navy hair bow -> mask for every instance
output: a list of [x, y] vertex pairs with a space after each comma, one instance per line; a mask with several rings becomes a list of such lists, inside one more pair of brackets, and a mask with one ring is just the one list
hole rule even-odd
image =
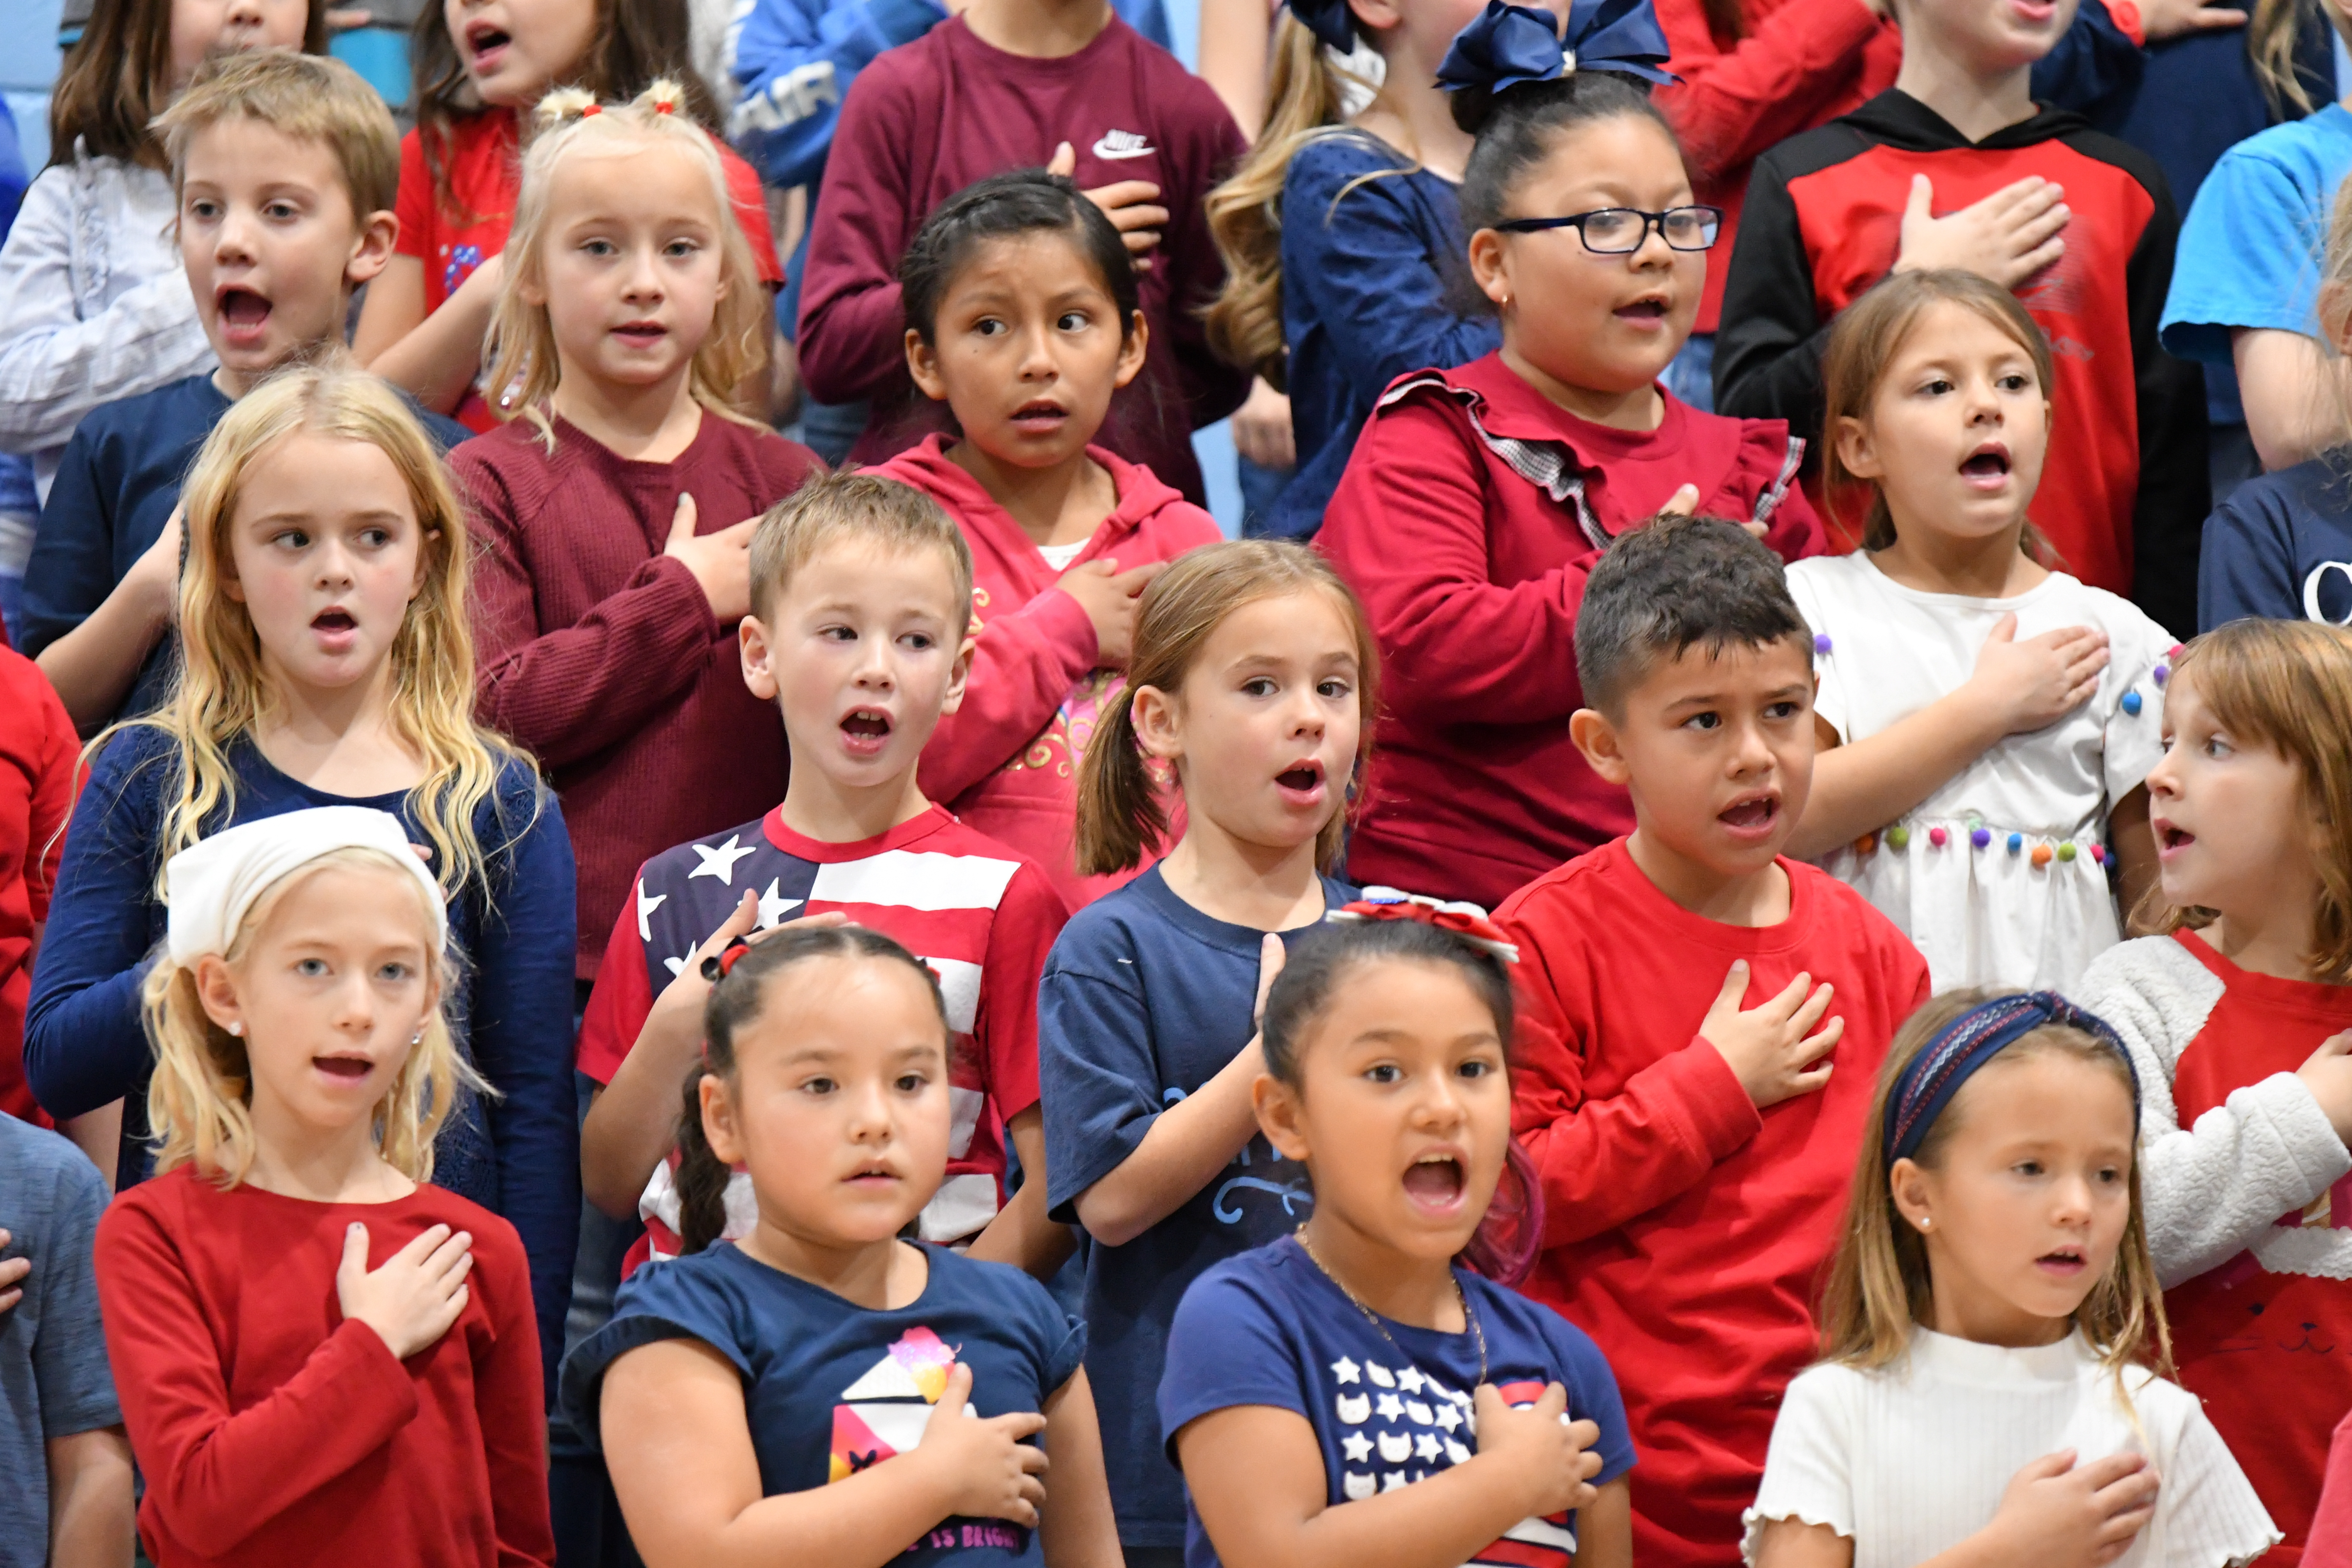
[[1887, 1097], [1882, 1143], [1886, 1165], [1915, 1155], [1930, 1129], [1962, 1085], [1999, 1053], [2037, 1029], [2054, 1025], [2079, 1029], [2111, 1048], [2124, 1063], [2131, 1079], [2136, 1126], [2138, 1119], [2140, 1095], [2137, 1070], [2126, 1047], [2106, 1022], [2049, 991], [1999, 996], [1965, 1011], [1942, 1027], [1905, 1067]]
[[1551, 13], [1503, 0], [1488, 0], [1484, 13], [1458, 33], [1439, 68], [1437, 85], [1451, 91], [1475, 86], [1495, 93], [1524, 83], [1559, 79], [1580, 69], [1618, 71], [1664, 86], [1678, 79], [1663, 68], [1671, 52], [1650, 0], [1573, 0], [1563, 37]]
[[1348, 0], [1286, 0], [1293, 16], [1324, 45], [1342, 54], [1352, 53], [1359, 40], [1356, 26]]

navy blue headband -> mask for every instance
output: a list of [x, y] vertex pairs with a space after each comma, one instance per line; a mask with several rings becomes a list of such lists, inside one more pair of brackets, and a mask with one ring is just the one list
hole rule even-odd
[[2136, 1131], [2140, 1110], [2139, 1079], [2128, 1051], [2108, 1024], [2050, 991], [1999, 996], [1967, 1010], [1940, 1029], [1903, 1069], [1886, 1100], [1883, 1142], [1886, 1165], [1915, 1155], [1932, 1126], [1963, 1084], [2001, 1051], [2038, 1029], [2054, 1026], [2080, 1029], [2111, 1048], [2125, 1065], [2131, 1082]]

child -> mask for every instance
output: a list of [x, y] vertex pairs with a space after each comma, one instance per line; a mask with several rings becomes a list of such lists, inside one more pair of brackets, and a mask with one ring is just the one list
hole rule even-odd
[[106, 1184], [81, 1152], [65, 1139], [11, 1115], [0, 1114], [0, 1472], [15, 1477], [0, 1504], [0, 1530], [10, 1561], [64, 1568], [112, 1568], [130, 1561], [133, 1536], [132, 1459], [109, 1367], [91, 1259], [93, 1239], [109, 1198]]
[[964, 821], [1038, 863], [1074, 908], [1126, 879], [1080, 875], [1073, 847], [1079, 763], [1102, 714], [1119, 701], [1139, 595], [1165, 562], [1221, 537], [1216, 522], [1145, 469], [1092, 444], [1118, 389], [1130, 383], [1145, 362], [1150, 331], [1139, 307], [1138, 279], [1115, 226], [1066, 178], [1031, 171], [992, 177], [952, 197], [922, 226], [900, 268], [909, 374], [926, 396], [949, 405], [961, 438], [937, 434], [874, 470], [931, 494], [957, 521], [975, 559], [974, 663], [959, 710], [944, 718], [923, 753], [922, 787]]
[[[485, 546], [471, 607], [480, 647], [478, 716], [540, 759], [564, 801], [580, 858], [577, 977], [593, 979], [606, 932], [641, 861], [664, 848], [766, 811], [783, 793], [788, 761], [763, 706], [744, 689], [733, 645], [749, 601], [746, 552], [755, 518], [820, 468], [813, 455], [733, 410], [730, 391], [758, 363], [769, 322], [751, 250], [729, 214], [722, 163], [709, 138], [682, 114], [682, 89], [662, 80], [630, 103], [598, 106], [583, 92], [549, 95], [526, 161], [495, 328], [509, 423], [452, 459]], [[581, 225], [603, 226], [599, 250], [570, 242]]]
[[1139, 607], [1125, 696], [1094, 732], [1079, 783], [1079, 869], [1096, 875], [1126, 870], [1166, 844], [1171, 822], [1150, 761], [1172, 766], [1183, 808], [1181, 836], [1157, 865], [1079, 912], [1055, 948], [1039, 991], [1041, 1072], [1054, 1091], [1045, 1103], [1052, 1217], [1082, 1223], [1097, 1243], [1085, 1257], [1089, 1374], [1106, 1417], [1104, 1447], [1122, 1546], [1131, 1564], [1169, 1562], [1186, 1543], [1182, 1479], [1166, 1451], [1154, 1406], [1171, 1325], [1186, 1288], [1209, 1266], [1294, 1229], [1310, 1199], [1306, 1173], [1258, 1134], [1249, 1095], [1262, 1066], [1253, 1021], [1287, 942], [1356, 896], [1327, 872], [1339, 857], [1348, 796], [1362, 776], [1378, 697], [1378, 648], [1355, 599], [1318, 559], [1297, 544], [1236, 541], [1190, 552], [1155, 578]]
[[[488, 432], [512, 407], [484, 399], [483, 349], [503, 291], [500, 259], [518, 212], [526, 118], [553, 89], [575, 87], [600, 103], [640, 94], [657, 79], [677, 83], [673, 106], [706, 128], [718, 124], [718, 108], [688, 62], [687, 0], [448, 0], [419, 8], [410, 43], [417, 125], [401, 141], [398, 178], [399, 244], [362, 306], [353, 345], [360, 362], [475, 431]], [[726, 192], [763, 285], [782, 281], [757, 174], [737, 155], [719, 146]]]
[[[1376, 397], [1397, 376], [1428, 366], [1457, 366], [1496, 350], [1500, 330], [1487, 311], [1472, 309], [1458, 192], [1473, 141], [1452, 119], [1436, 72], [1454, 36], [1470, 18], [1467, 0], [1422, 0], [1366, 5], [1370, 20], [1346, 0], [1305, 5], [1276, 23], [1265, 121], [1244, 165], [1209, 197], [1208, 220], [1230, 274], [1207, 319], [1213, 346], [1289, 393], [1297, 472], [1254, 530], [1282, 538], [1315, 533]], [[1381, 64], [1376, 92], [1339, 62], [1361, 48]]]
[[2156, 336], [2179, 220], [2164, 178], [2152, 158], [2058, 110], [2037, 109], [2029, 90], [2032, 68], [2070, 27], [2074, 0], [2019, 7], [1992, 0], [1890, 0], [1905, 42], [1897, 84], [1844, 117], [1780, 144], [1758, 160], [1725, 292], [1714, 376], [1719, 407], [1727, 413], [1782, 416], [1809, 437], [1820, 426], [1823, 331], [1832, 318], [1890, 270], [1974, 270], [2019, 296], [2056, 351], [2052, 447], [2070, 456], [2041, 489], [2035, 520], [2063, 564], [2087, 584], [2128, 596], [2159, 624], [2183, 633], [2193, 625], [2195, 536], [2209, 501], [2201, 380], [2158, 348]]
[[811, 395], [829, 404], [872, 398], [875, 409], [851, 458], [875, 462], [911, 445], [926, 431], [923, 412], [911, 406], [901, 347], [905, 324], [897, 266], [925, 216], [952, 194], [990, 174], [1044, 164], [1070, 176], [1108, 213], [1139, 258], [1140, 303], [1154, 349], [1129, 395], [1117, 400], [1102, 444], [1165, 479], [1197, 505], [1205, 500], [1189, 435], [1239, 405], [1248, 380], [1210, 354], [1197, 315], [1223, 279], [1202, 205], [1210, 188], [1245, 145], [1213, 91], [1117, 16], [1108, 0], [977, 0], [920, 38], [877, 57], [845, 94], [812, 227], [798, 337], [802, 371]]
[[[794, 763], [782, 801], [761, 816], [649, 858], [618, 911], [581, 1032], [578, 1067], [602, 1088], [583, 1126], [583, 1166], [589, 1198], [610, 1215], [641, 1214], [648, 1233], [627, 1264], [679, 1254], [680, 1198], [671, 1163], [677, 1081], [701, 1052], [702, 957], [785, 916], [835, 915], [914, 944], [941, 978], [955, 1042], [949, 1173], [919, 1216], [923, 1240], [972, 1243], [972, 1255], [1051, 1275], [1071, 1250], [1067, 1231], [1046, 1221], [1036, 1053], [1036, 979], [1067, 912], [1041, 869], [926, 799], [916, 778], [921, 752], [942, 714], [956, 709], [971, 660], [971, 555], [950, 520], [920, 492], [866, 474], [813, 480], [760, 521], [751, 554], [751, 613], [741, 625], [743, 679], [755, 697], [779, 710]], [[739, 1239], [753, 1220], [750, 1176], [739, 1174], [729, 1184], [727, 1239]], [[1008, 1203], [1003, 1194], [1008, 1134], [1027, 1181]]]
[[1727, 1561], [1765, 1458], [1771, 1411], [1782, 1387], [1811, 1357], [1813, 1279], [1830, 1255], [1875, 1068], [1898, 1023], [1927, 994], [1927, 968], [1915, 946], [1849, 887], [1780, 853], [1804, 811], [1813, 763], [1811, 639], [1770, 552], [1728, 522], [1666, 519], [1618, 539], [1586, 584], [1575, 637], [1583, 708], [1571, 720], [1577, 742], [1597, 775], [1631, 791], [1636, 830], [1535, 880], [1497, 910], [1496, 922], [1517, 946], [1523, 1002], [1514, 1125], [1542, 1180], [1547, 1247], [1526, 1289], [1591, 1333], [1619, 1375], [1641, 1463], [1632, 1489], [1637, 1561], [1680, 1565]]
[[[955, 1128], [950, 1003], [936, 973], [889, 937], [867, 930], [816, 928], [773, 933], [753, 947], [736, 942], [709, 958], [708, 1059], [691, 1068], [682, 1142], [687, 1257], [639, 1273], [623, 1287], [612, 1322], [566, 1360], [563, 1397], [574, 1424], [602, 1441], [634, 1542], [651, 1563], [782, 1561], [824, 1564], [1024, 1563], [1050, 1568], [1118, 1568], [1095, 1410], [1081, 1362], [1086, 1330], [1020, 1271], [903, 1239], [941, 1186]], [[729, 1224], [730, 1164], [748, 1168], [755, 1225]]]
[[[396, 134], [383, 100], [342, 62], [275, 51], [237, 57], [209, 69], [159, 121], [181, 209], [175, 222], [185, 276], [174, 285], [192, 293], [220, 366], [107, 405], [87, 418], [68, 447], [38, 525], [25, 590], [26, 642], [85, 733], [123, 715], [151, 711], [164, 700], [174, 664], [171, 614], [184, 542], [178, 517], [183, 479], [213, 426], [261, 378], [284, 364], [340, 357], [351, 292], [377, 275], [393, 246]], [[444, 447], [467, 433], [444, 420], [432, 427]]]
[[[2201, 541], [2199, 582], [2199, 626], [2207, 632], [2241, 616], [2305, 619], [2338, 626], [2352, 624], [2352, 468], [2343, 448], [2352, 438], [2352, 385], [2342, 380], [2341, 366], [2328, 361], [2306, 400], [2313, 420], [2330, 422], [2329, 434], [2314, 438], [2318, 455], [2246, 481], [2223, 500], [2206, 523]], [[2340, 355], [2352, 344], [2352, 185], [2345, 185], [2335, 195], [2315, 300], [2315, 322], [2321, 339]], [[2322, 112], [2337, 114], [2352, 131], [2352, 110], [2335, 108]]]
[[36, 953], [49, 910], [67, 823], [79, 784], [79, 746], [71, 722], [53, 690], [32, 662], [12, 650], [0, 647], [0, 1112], [41, 1126], [49, 1125], [25, 1080], [22, 1058], [25, 1010]]
[[2352, 1131], [2352, 777], [2341, 737], [2352, 722], [2352, 633], [2302, 623], [2240, 621], [2200, 637], [2175, 660], [2164, 703], [2165, 754], [2147, 778], [2161, 880], [2160, 934], [2116, 945], [2092, 964], [2075, 993], [2130, 1045], [2147, 1102], [2140, 1131], [2150, 1247], [2167, 1297], [2180, 1382], [2200, 1399], [2285, 1537], [2284, 1562], [2306, 1544], [2333, 1427], [2352, 1402], [2352, 1373], [2317, 1347], [2352, 1340], [2352, 1234], [2343, 1227]]
[[542, 1453], [540, 1357], [522, 1247], [511, 1226], [467, 1200], [432, 1185], [436, 1132], [471, 1074], [440, 1008], [450, 986], [442, 889], [408, 845], [408, 827], [390, 814], [348, 805], [286, 812], [226, 829], [173, 855], [163, 869], [171, 914], [163, 952], [142, 982], [142, 1009], [157, 1054], [144, 1121], [158, 1138], [157, 1177], [117, 1200], [98, 1227], [97, 1268], [110, 1354], [146, 1481], [141, 1541], [158, 1568], [355, 1562], [551, 1564]]
[[2106, 1024], [2048, 992], [1999, 994], [1969, 989], [1937, 997], [1906, 1024], [1882, 1067], [1825, 1301], [1822, 1361], [1787, 1388], [1742, 1550], [1756, 1568], [1898, 1568], [1930, 1563], [2053, 1561], [2207, 1568], [2248, 1563], [2281, 1538], [2195, 1399], [2168, 1381], [2164, 1310], [2149, 1254], [2134, 1149], [2141, 1089], [2128, 1052]]
[[[1604, 70], [1561, 72], [1556, 21], [1548, 13], [1492, 5], [1447, 58], [1455, 116], [1478, 134], [1462, 192], [1472, 271], [1503, 319], [1503, 349], [1457, 370], [1405, 378], [1383, 393], [1334, 498], [1318, 545], [1365, 601], [1391, 665], [1391, 713], [1381, 728], [1384, 760], [1349, 854], [1355, 878], [1494, 906], [1527, 881], [1631, 827], [1624, 794], [1585, 766], [1569, 735], [1568, 716], [1583, 702], [1572, 675], [1572, 642], [1584, 582], [1608, 542], [1668, 505], [1759, 522], [1771, 547], [1791, 560], [1821, 550], [1821, 529], [1794, 481], [1801, 450], [1780, 421], [1739, 421], [1695, 413], [1656, 383], [1691, 326], [1718, 214], [1696, 205], [1673, 136], [1640, 90]], [[1516, 56], [1538, 62], [1503, 79]]]
[[2042, 475], [2052, 426], [2052, 355], [2039, 330], [2010, 292], [1971, 272], [1898, 273], [1841, 314], [1826, 358], [1829, 493], [1868, 495], [1863, 551], [1792, 563], [1788, 586], [1814, 634], [1818, 677], [1813, 721], [1819, 747], [1811, 793], [1789, 848], [1852, 884], [1920, 945], [1937, 987], [1990, 984], [2067, 986], [2119, 933], [2106, 868], [2112, 852], [2128, 910], [2155, 878], [2143, 778], [2161, 752], [2158, 712], [2172, 637], [2129, 603], [2042, 563], [2042, 543], [2025, 517]]
[[119, 1184], [142, 1181], [152, 1155], [141, 1100], [154, 1063], [138, 1013], [150, 952], [168, 924], [161, 869], [170, 856], [231, 826], [346, 802], [395, 815], [430, 855], [459, 967], [445, 990], [458, 1047], [495, 1093], [453, 1105], [436, 1158], [439, 1184], [510, 1220], [523, 1239], [543, 1345], [559, 1348], [578, 1226], [576, 1099], [570, 1070], [572, 868], [561, 813], [524, 759], [471, 721], [472, 652], [463, 613], [469, 553], [462, 518], [436, 453], [398, 394], [363, 372], [302, 368], [281, 371], [237, 402], [208, 439], [186, 486], [188, 552], [175, 616], [185, 654], [167, 705], [103, 739], [74, 815], [28, 1011], [25, 1065], [36, 1096], [54, 1116], [79, 1116], [125, 1097]]
[[31, 184], [0, 256], [0, 448], [32, 454], [39, 492], [46, 500], [68, 440], [82, 419], [101, 406], [212, 369], [216, 353], [182, 273], [182, 247], [172, 234], [179, 203], [163, 139], [152, 122], [186, 87], [209, 55], [261, 48], [325, 53], [328, 0], [97, 0], [61, 69], [49, 100], [50, 163]]
[[[1255, 1102], [1261, 1128], [1285, 1157], [1307, 1164], [1314, 1187], [1314, 1213], [1295, 1234], [1216, 1265], [1188, 1289], [1173, 1327], [1159, 1402], [1169, 1446], [1182, 1461], [1190, 1501], [1187, 1558], [1193, 1568], [1384, 1563], [1440, 1568], [1473, 1562], [1624, 1568], [1633, 1561], [1626, 1476], [1634, 1458], [1615, 1381], [1586, 1335], [1506, 1285], [1531, 1258], [1542, 1225], [1510, 1138], [1511, 984], [1500, 958], [1456, 934], [1407, 919], [1336, 926], [1306, 938], [1267, 995]], [[1519, 1191], [1496, 1203], [1506, 1175]]]

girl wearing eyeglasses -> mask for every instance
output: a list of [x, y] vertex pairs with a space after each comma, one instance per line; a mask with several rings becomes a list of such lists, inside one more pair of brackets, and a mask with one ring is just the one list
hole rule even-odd
[[1820, 552], [1822, 531], [1795, 480], [1803, 448], [1781, 421], [1726, 419], [1690, 409], [1657, 383], [1692, 329], [1721, 215], [1697, 204], [1674, 135], [1645, 96], [1667, 53], [1648, 0], [1606, 0], [1565, 40], [1550, 14], [1495, 1], [1460, 35], [1440, 70], [1456, 121], [1475, 136], [1461, 194], [1472, 279], [1500, 318], [1501, 349], [1454, 370], [1425, 371], [1392, 383], [1373, 410], [1328, 512], [1318, 543], [1365, 602], [1395, 680], [1378, 734], [1383, 764], [1350, 847], [1355, 877], [1494, 905], [1528, 880], [1633, 826], [1626, 794], [1592, 774], [1570, 739], [1569, 718], [1582, 703], [1572, 645], [1585, 578], [1610, 539], [1666, 510], [1745, 521], [1787, 560]]

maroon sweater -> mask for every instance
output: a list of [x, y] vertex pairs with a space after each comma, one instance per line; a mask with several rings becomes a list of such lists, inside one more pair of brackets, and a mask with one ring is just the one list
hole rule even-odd
[[638, 866], [661, 850], [761, 815], [784, 796], [789, 755], [778, 715], [750, 694], [740, 677], [734, 625], [719, 625], [689, 570], [662, 553], [681, 492], [696, 499], [698, 533], [711, 533], [759, 514], [823, 467], [811, 452], [773, 434], [707, 414], [693, 442], [671, 463], [626, 460], [559, 418], [553, 456], [530, 424], [520, 419], [452, 450], [451, 464], [469, 500], [478, 552], [472, 582], [479, 719], [537, 755], [561, 797], [578, 863], [579, 977], [593, 980], [604, 940]]
[[1076, 184], [1089, 189], [1129, 179], [1156, 183], [1171, 216], [1139, 289], [1151, 340], [1144, 373], [1118, 395], [1097, 443], [1159, 475], [1197, 505], [1205, 500], [1189, 432], [1229, 415], [1246, 395], [1249, 378], [1210, 354], [1199, 313], [1221, 287], [1225, 271], [1209, 235], [1203, 200], [1247, 148], [1231, 116], [1206, 85], [1117, 17], [1084, 48], [1058, 59], [1013, 56], [980, 41], [959, 16], [877, 58], [856, 77], [843, 105], [813, 224], [803, 278], [798, 343], [801, 371], [811, 395], [831, 404], [872, 398], [875, 411], [850, 458], [876, 463], [944, 428], [944, 406], [914, 395], [905, 369], [898, 263], [921, 223], [942, 200], [989, 174], [1046, 164], [1062, 141], [1076, 150]]

